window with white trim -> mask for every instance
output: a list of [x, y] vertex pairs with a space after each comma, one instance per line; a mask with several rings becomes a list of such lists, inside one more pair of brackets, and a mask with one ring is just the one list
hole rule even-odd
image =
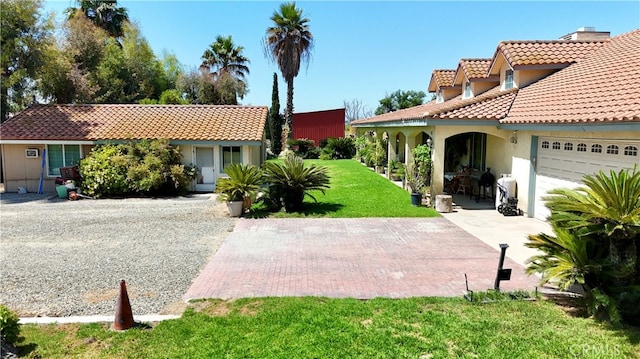
[[564, 145], [564, 150], [567, 151], [573, 151], [573, 143], [569, 142], [566, 142]]
[[442, 90], [438, 90], [437, 93], [436, 99], [436, 103], [440, 103], [444, 102], [443, 93], [442, 95]]
[[549, 142], [547, 141], [543, 141], [541, 145], [542, 148], [544, 149], [548, 149], [549, 147]]
[[619, 153], [619, 149], [617, 145], [608, 145], [607, 148], [607, 154], [611, 154], [616, 155]]
[[556, 150], [560, 150], [561, 146], [560, 142], [553, 142], [552, 147], [552, 149]]
[[60, 144], [58, 145], [47, 145], [48, 174], [50, 176], [60, 176], [60, 167], [69, 167], [78, 165], [81, 157], [80, 145], [66, 145]]
[[241, 158], [241, 146], [222, 146], [222, 170], [230, 164], [234, 163], [238, 163], [238, 164], [242, 163]]
[[472, 96], [471, 85], [469, 81], [466, 81], [464, 85], [464, 93], [463, 98], [471, 98]]
[[514, 86], [513, 70], [509, 69], [505, 71], [504, 89], [507, 90], [513, 88]]
[[602, 145], [598, 144], [593, 144], [591, 147], [591, 152], [594, 153], [602, 153]]

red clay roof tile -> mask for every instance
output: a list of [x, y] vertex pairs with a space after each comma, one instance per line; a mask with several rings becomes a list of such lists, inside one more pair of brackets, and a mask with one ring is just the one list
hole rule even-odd
[[86, 140], [90, 141], [156, 138], [165, 138], [173, 140], [200, 141], [261, 141], [267, 116], [267, 107], [261, 106], [170, 105], [144, 105], [130, 104], [124, 105], [106, 104], [104, 105], [34, 105], [21, 112], [1, 125], [0, 130], [1, 138], [5, 140]]
[[607, 43], [572, 65], [520, 90], [507, 117], [502, 123], [578, 123], [617, 122], [640, 122], [640, 29], [610, 39]]
[[454, 85], [453, 81], [455, 76], [456, 70], [445, 70], [439, 69], [441, 70], [434, 70], [428, 87], [428, 92], [436, 92], [438, 88], [449, 87], [453, 87]]

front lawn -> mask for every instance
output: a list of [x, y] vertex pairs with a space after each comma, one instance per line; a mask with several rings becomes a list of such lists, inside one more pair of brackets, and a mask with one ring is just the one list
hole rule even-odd
[[[312, 192], [318, 202], [309, 197], [305, 198], [305, 211], [300, 213], [286, 213], [282, 211], [270, 215], [274, 217], [323, 217], [340, 218], [385, 217], [432, 217], [440, 215], [434, 210], [423, 206], [412, 206], [409, 193], [382, 176], [354, 160], [305, 160], [305, 165], [327, 166], [330, 179], [330, 189], [326, 190], [324, 195], [319, 191]], [[253, 213], [257, 217], [265, 214], [263, 212]]]
[[568, 316], [559, 306], [547, 301], [526, 302], [518, 301], [472, 304], [460, 298], [424, 298], [359, 300], [353, 299], [303, 298], [261, 298], [230, 301], [213, 300], [193, 303], [180, 319], [164, 321], [156, 325], [116, 332], [108, 330], [109, 324], [22, 325], [22, 332], [26, 339], [20, 346], [27, 357], [58, 358], [74, 357], [101, 358], [455, 358], [640, 358], [640, 330], [631, 328], [615, 329], [588, 319]]

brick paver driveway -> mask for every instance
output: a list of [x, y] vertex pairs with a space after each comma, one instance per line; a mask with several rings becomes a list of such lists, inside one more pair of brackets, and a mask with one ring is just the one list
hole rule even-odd
[[[477, 291], [493, 288], [499, 256], [499, 252], [443, 218], [365, 218], [361, 219], [247, 219], [239, 221], [233, 231], [196, 279], [185, 295], [184, 299], [257, 297], [266, 296], [315, 296], [369, 298], [380, 297], [443, 296], [460, 296], [465, 288], [464, 273], [468, 276], [470, 289]], [[503, 290], [523, 289], [533, 290], [537, 282], [536, 278], [525, 276], [523, 267], [507, 258], [505, 268], [513, 268], [511, 280], [500, 284]]]

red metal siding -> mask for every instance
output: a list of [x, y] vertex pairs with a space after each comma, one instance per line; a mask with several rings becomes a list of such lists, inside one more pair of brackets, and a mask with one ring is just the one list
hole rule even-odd
[[315, 145], [319, 145], [320, 141], [332, 137], [340, 138], [345, 136], [345, 109], [340, 109], [301, 113], [294, 113], [293, 118], [293, 138], [298, 139], [306, 138], [314, 141]]

